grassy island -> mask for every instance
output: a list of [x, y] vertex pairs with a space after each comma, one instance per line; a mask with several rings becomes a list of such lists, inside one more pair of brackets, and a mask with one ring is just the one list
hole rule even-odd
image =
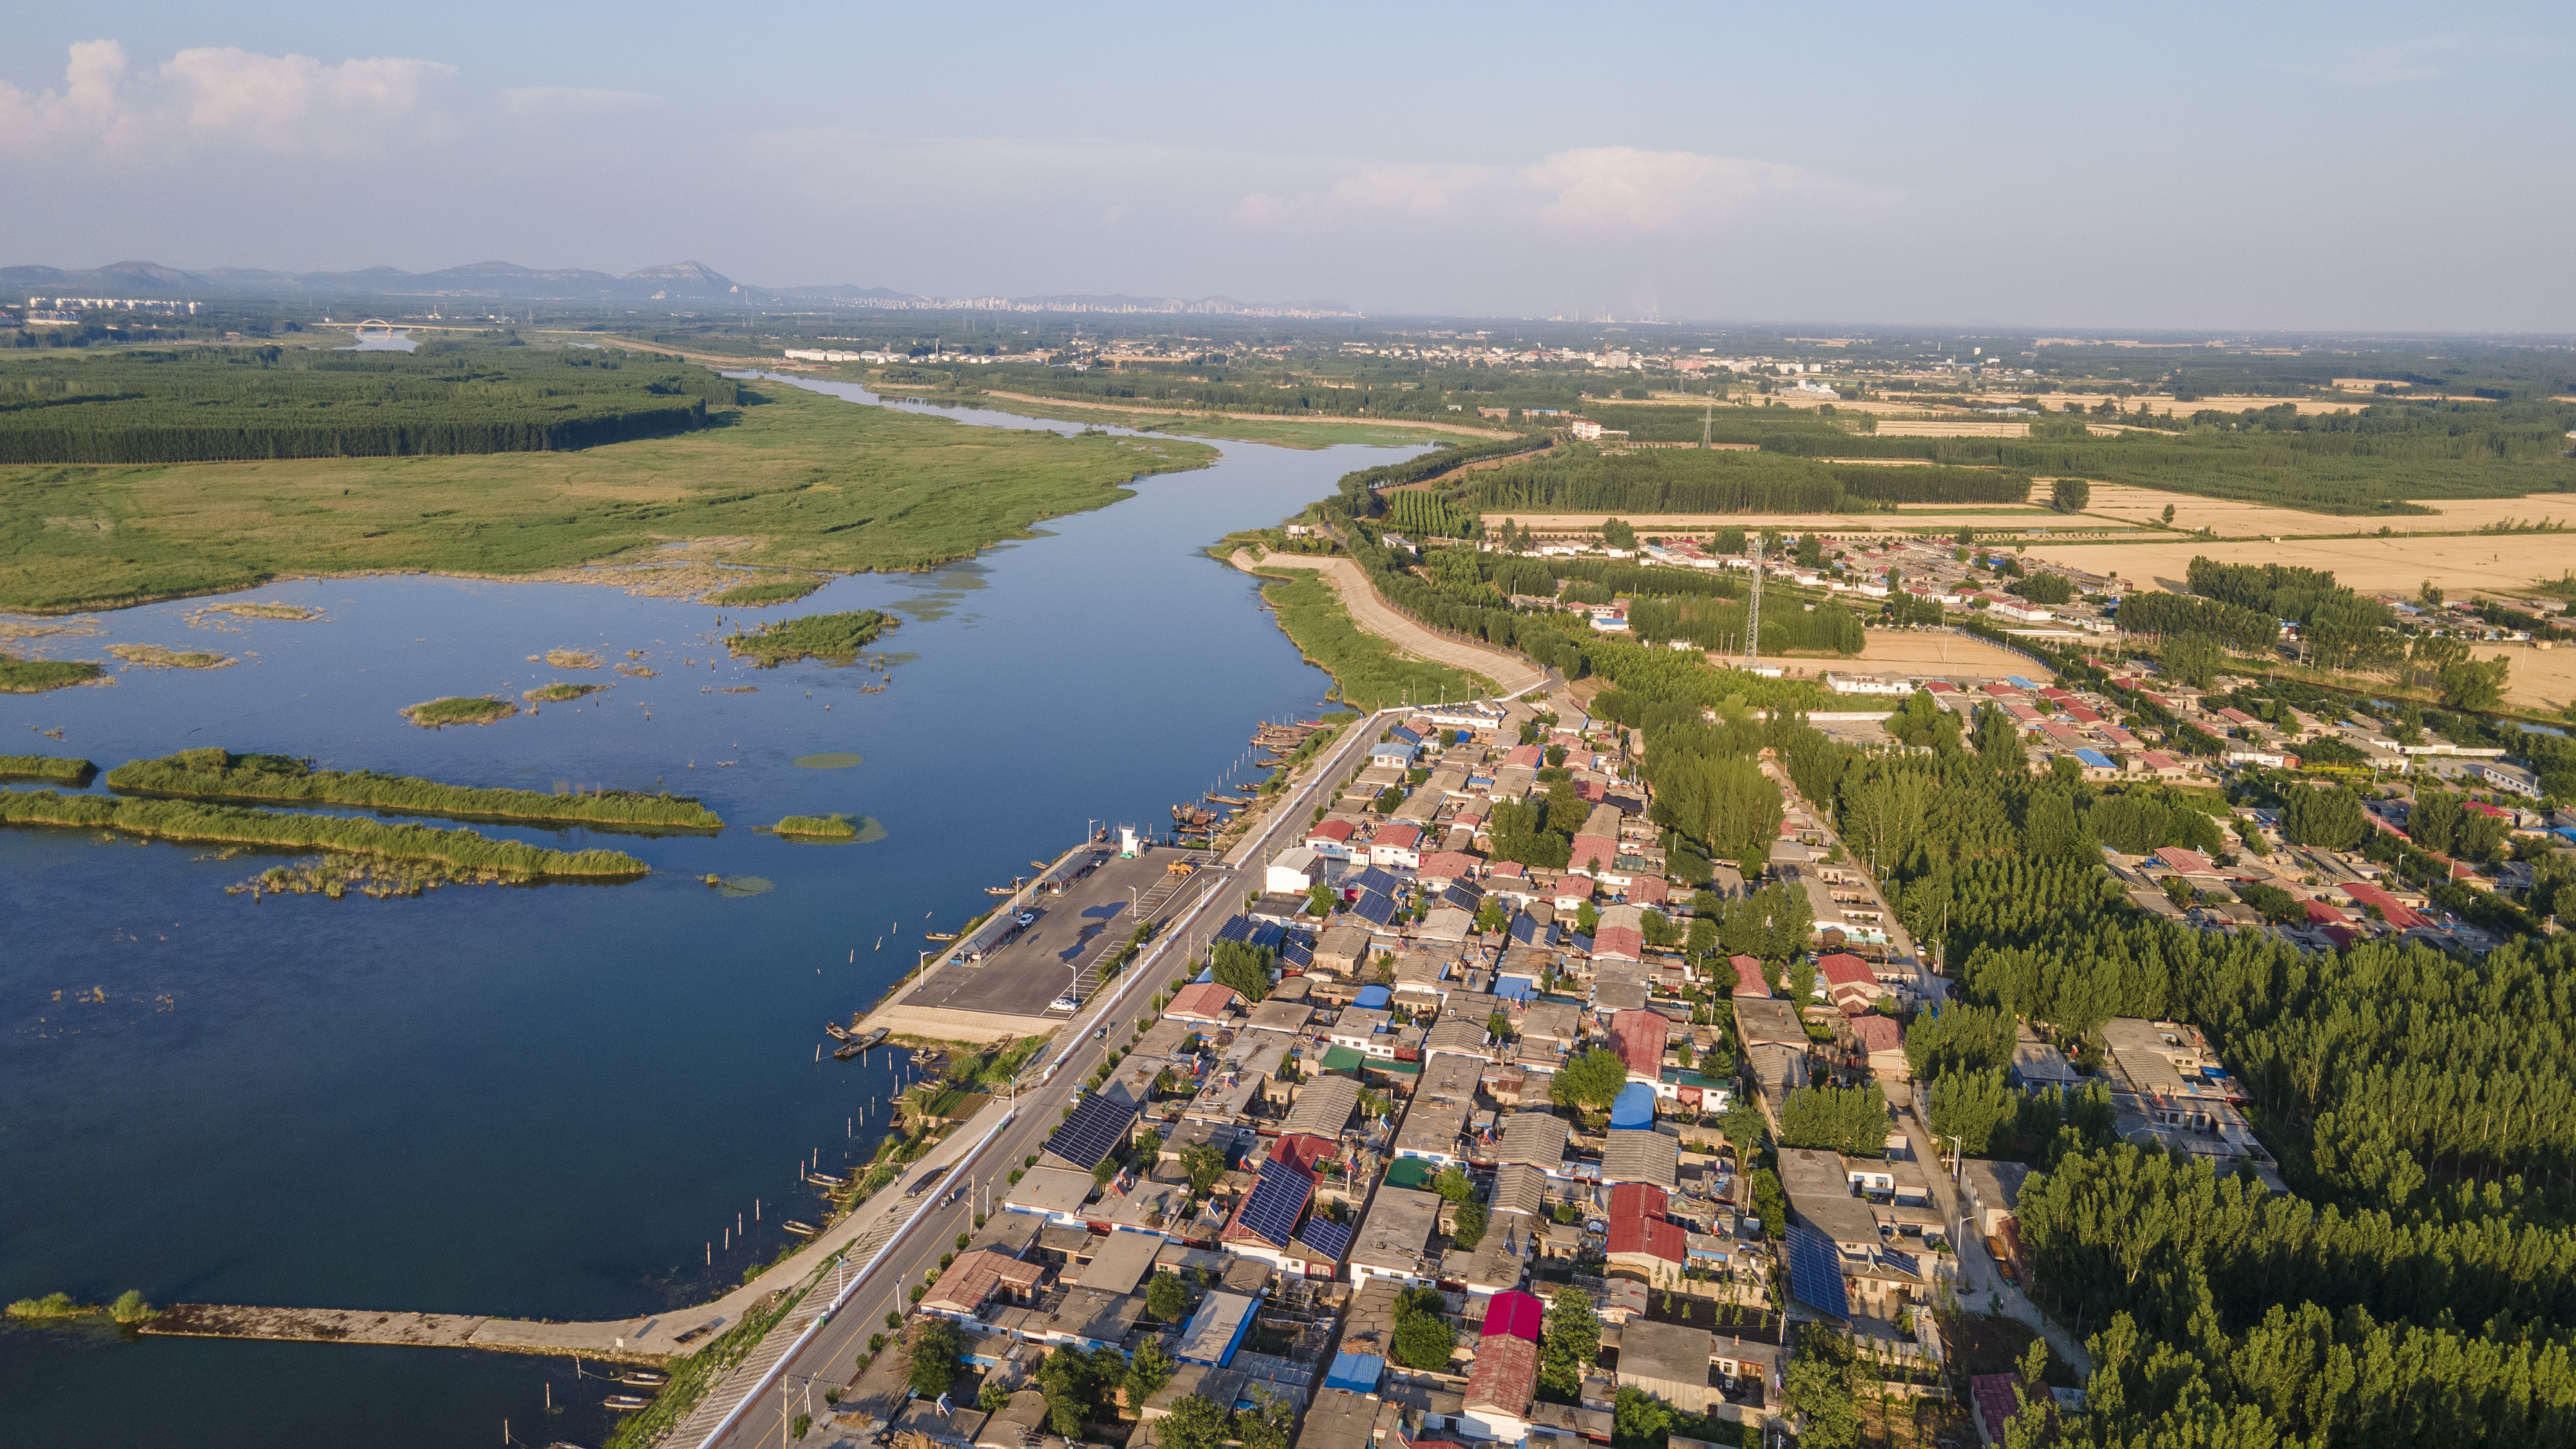
[[724, 821], [693, 798], [620, 792], [559, 795], [523, 790], [462, 787], [417, 778], [360, 771], [314, 770], [304, 761], [277, 755], [236, 755], [220, 748], [200, 748], [157, 759], [130, 761], [107, 774], [110, 789], [137, 796], [274, 804], [333, 805], [458, 817], [600, 826], [717, 830]]
[[835, 814], [827, 816], [789, 816], [783, 818], [772, 828], [776, 834], [831, 839], [854, 839], [858, 833], [858, 826], [844, 815]]
[[557, 703], [573, 701], [606, 689], [607, 685], [593, 684], [574, 684], [557, 681], [523, 692], [523, 698], [533, 703]]
[[780, 621], [729, 636], [724, 642], [734, 655], [753, 657], [761, 668], [773, 667], [790, 659], [811, 658], [848, 662], [898, 621], [873, 609], [849, 612], [815, 615]]
[[104, 1314], [118, 1324], [132, 1324], [157, 1316], [157, 1311], [144, 1301], [139, 1290], [128, 1290], [109, 1305], [79, 1303], [67, 1293], [55, 1292], [42, 1297], [16, 1300], [7, 1304], [4, 1311], [7, 1318], [25, 1320], [57, 1320]]
[[508, 699], [489, 696], [447, 697], [408, 706], [398, 712], [409, 722], [425, 728], [441, 728], [451, 725], [484, 725], [509, 718], [518, 712], [516, 705]]
[[87, 759], [28, 755], [0, 755], [0, 779], [38, 780], [69, 785], [75, 788], [85, 788], [97, 774], [97, 767]]
[[70, 796], [46, 790], [0, 793], [0, 824], [104, 829], [180, 842], [251, 846], [437, 862], [498, 877], [521, 879], [617, 879], [644, 875], [649, 868], [631, 856], [607, 850], [565, 852], [486, 837], [471, 831], [170, 800]]
[[19, 693], [36, 693], [58, 688], [88, 683], [101, 677], [102, 667], [95, 662], [27, 660], [0, 652], [0, 692]]
[[824, 581], [817, 576], [741, 584], [709, 595], [704, 602], [714, 605], [737, 607], [757, 607], [789, 602], [805, 597], [821, 587]]
[[237, 661], [224, 654], [202, 651], [176, 651], [163, 646], [147, 644], [110, 644], [106, 651], [133, 667], [149, 669], [177, 668], [195, 670], [209, 670], [229, 667]]

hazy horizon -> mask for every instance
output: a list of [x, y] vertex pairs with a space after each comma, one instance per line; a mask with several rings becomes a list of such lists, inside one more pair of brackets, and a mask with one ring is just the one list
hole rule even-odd
[[853, 285], [935, 297], [1089, 295], [1343, 302], [1376, 318], [1600, 317], [1768, 325], [2535, 336], [2576, 332], [2576, 282], [2562, 262], [2576, 191], [2561, 149], [2576, 107], [2558, 80], [2576, 25], [2564, 11], [2508, 7], [2464, 24], [2395, 7], [2288, 16], [2204, 9], [2118, 19], [2033, 14], [1968, 24], [1898, 10], [1830, 21], [1777, 12], [1625, 11], [1614, 28], [1552, 11], [1300, 12], [1295, 23], [1150, 10], [1116, 26], [1051, 11], [979, 16], [776, 8], [758, 29], [709, 30], [698, 10], [634, 8], [605, 30], [576, 17], [484, 7], [379, 15], [292, 5], [229, 18], [154, 3], [31, 16], [0, 68], [0, 183], [23, 201], [0, 219], [0, 263], [82, 270], [140, 258], [187, 270], [434, 271], [483, 260], [620, 273], [689, 259], [756, 286]]

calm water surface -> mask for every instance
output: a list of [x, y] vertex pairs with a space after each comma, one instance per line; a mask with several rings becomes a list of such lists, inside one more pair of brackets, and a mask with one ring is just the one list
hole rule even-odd
[[[477, 827], [541, 843], [626, 849], [655, 874], [618, 886], [450, 887], [412, 900], [224, 895], [277, 859], [66, 832], [0, 831], [0, 1299], [41, 1294], [425, 1310], [582, 1319], [649, 1313], [703, 1298], [782, 1245], [774, 1223], [815, 1201], [794, 1168], [817, 1149], [827, 1166], [866, 1150], [891, 1071], [812, 1061], [821, 1022], [870, 1003], [916, 959], [925, 926], [951, 927], [990, 903], [981, 891], [1077, 840], [1093, 819], [1153, 822], [1241, 759], [1254, 720], [1312, 711], [1329, 686], [1258, 611], [1251, 582], [1197, 552], [1220, 533], [1284, 516], [1387, 451], [1229, 445], [1218, 467], [1142, 480], [1137, 497], [930, 575], [853, 577], [753, 620], [872, 606], [900, 615], [889, 689], [866, 669], [736, 664], [714, 644], [723, 610], [594, 587], [402, 578], [291, 583], [240, 596], [316, 607], [320, 621], [186, 621], [202, 599], [95, 616], [102, 633], [45, 652], [94, 659], [112, 641], [224, 650], [241, 661], [218, 672], [123, 672], [114, 686], [0, 698], [1, 751], [81, 754], [104, 765], [206, 744], [483, 785], [667, 788], [701, 796], [731, 824], [716, 838]], [[600, 1440], [610, 1419], [567, 1361], [401, 1349], [124, 1339], [110, 1331], [0, 1329], [0, 1444], [461, 1444]], [[419, 731], [395, 710], [440, 695], [524, 690], [557, 678], [612, 682], [607, 693], [482, 728]], [[747, 828], [792, 812], [872, 816], [885, 838], [864, 844], [793, 844]], [[655, 679], [556, 670], [526, 657], [568, 645], [620, 660], [638, 650]], [[707, 873], [769, 881], [765, 894], [725, 895], [699, 882]], [[708, 1244], [756, 1207], [762, 1221], [707, 1263]], [[794, 760], [825, 751], [860, 755], [855, 768], [803, 769]], [[974, 425], [1062, 426], [969, 412]]]

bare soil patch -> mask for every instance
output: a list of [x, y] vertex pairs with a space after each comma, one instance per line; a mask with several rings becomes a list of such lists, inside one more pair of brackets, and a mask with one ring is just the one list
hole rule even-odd
[[2033, 542], [2028, 556], [2097, 571], [2115, 571], [2124, 579], [2181, 592], [2190, 560], [2198, 555], [2233, 564], [2277, 563], [2333, 571], [2339, 583], [2364, 592], [2412, 595], [2427, 578], [2456, 597], [2474, 591], [2526, 596], [2536, 579], [2558, 577], [2576, 551], [2576, 540], [2565, 534], [2475, 534], [2445, 537], [2410, 537], [2401, 533], [2389, 537], [2216, 541], [2185, 538], [2083, 545]]
[[2176, 511], [2174, 527], [2187, 531], [2208, 526], [2222, 536], [2372, 533], [2384, 523], [2401, 535], [2472, 530], [2506, 522], [2532, 522], [2544, 518], [2576, 522], [2576, 496], [2540, 493], [2516, 498], [2425, 500], [2420, 505], [2436, 510], [2433, 514], [2383, 518], [2324, 514], [2273, 505], [2097, 482], [2092, 489], [2086, 515], [2149, 527], [2162, 527], [2162, 509], [2170, 504]]
[[1924, 674], [1969, 678], [2000, 678], [2016, 674], [2031, 678], [2054, 677], [2051, 671], [2027, 657], [1973, 636], [1937, 631], [1872, 629], [1864, 631], [1865, 647], [1859, 656], [1842, 660], [1833, 667], [1856, 672]]

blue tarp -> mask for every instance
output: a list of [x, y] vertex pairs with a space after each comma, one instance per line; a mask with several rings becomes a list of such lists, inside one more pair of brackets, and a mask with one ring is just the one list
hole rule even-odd
[[1646, 1083], [1632, 1082], [1620, 1090], [1611, 1107], [1609, 1124], [1612, 1129], [1651, 1129], [1655, 1118], [1655, 1091]]
[[1525, 1004], [1536, 999], [1538, 994], [1536, 981], [1530, 977], [1506, 976], [1497, 979], [1494, 990], [1496, 996]]
[[2086, 766], [2099, 769], [2113, 768], [2113, 761], [2100, 751], [2088, 748], [2080, 748], [2073, 752], [2075, 757]]
[[1385, 1369], [1385, 1360], [1377, 1355], [1342, 1352], [1336, 1355], [1328, 1372], [1325, 1387], [1364, 1395], [1375, 1394]]
[[1366, 1009], [1384, 1009], [1390, 1004], [1392, 992], [1390, 988], [1380, 983], [1361, 987], [1354, 1000], [1356, 1006]]

